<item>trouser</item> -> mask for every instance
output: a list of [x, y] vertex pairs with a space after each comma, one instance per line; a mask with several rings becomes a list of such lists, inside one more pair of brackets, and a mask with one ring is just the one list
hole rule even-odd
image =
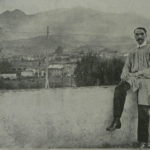
[[[129, 83], [125, 81], [121, 81], [115, 89], [114, 96], [114, 118], [120, 118], [122, 114], [124, 107], [126, 97], [127, 93], [127, 92], [130, 88], [130, 84]], [[141, 142], [148, 142], [148, 138], [149, 122], [149, 115], [148, 111], [150, 107], [148, 106], [142, 105], [138, 105], [138, 141]]]
[[141, 142], [146, 142], [147, 144], [149, 137], [149, 106], [142, 105], [138, 105], [138, 141]]
[[113, 99], [114, 105], [113, 103], [114, 107], [114, 117], [116, 118], [120, 118], [122, 114], [123, 110], [126, 97], [127, 93], [127, 92], [130, 88], [130, 84], [129, 83], [125, 81], [121, 81], [118, 85], [119, 86], [116, 86], [114, 94], [114, 101]]

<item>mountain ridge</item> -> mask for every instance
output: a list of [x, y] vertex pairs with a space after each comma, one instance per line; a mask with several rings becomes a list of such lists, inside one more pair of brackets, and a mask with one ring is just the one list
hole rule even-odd
[[[62, 46], [66, 48], [73, 49], [87, 45], [97, 45], [110, 48], [111, 49], [115, 49], [119, 50], [121, 49], [125, 49], [127, 44], [127, 48], [131, 46], [133, 42], [133, 29], [138, 26], [142, 26], [146, 27], [149, 32], [150, 28], [150, 20], [136, 14], [132, 14], [124, 13], [125, 14], [106, 13], [99, 11], [91, 9], [85, 8], [76, 8], [69, 9], [60, 9], [37, 13], [29, 15], [19, 10], [7, 11], [0, 14], [0, 25], [1, 43], [5, 43], [4, 49], [7, 49], [9, 47], [13, 49], [16, 49], [18, 43], [19, 46], [22, 42], [24, 52], [28, 51], [30, 45], [30, 49], [34, 49], [35, 53], [37, 45], [42, 49], [39, 43], [45, 48], [53, 49], [58, 46]], [[49, 26], [50, 34], [49, 44], [44, 45], [43, 39], [46, 39], [46, 27]], [[6, 13], [9, 17], [5, 17]], [[12, 43], [16, 43], [11, 45]], [[49, 47], [46, 46], [49, 45]]]

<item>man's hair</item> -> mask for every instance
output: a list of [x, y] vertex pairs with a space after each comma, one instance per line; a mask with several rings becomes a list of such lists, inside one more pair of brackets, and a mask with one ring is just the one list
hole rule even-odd
[[134, 29], [134, 34], [136, 30], [139, 29], [143, 30], [147, 35], [147, 31], [146, 28], [142, 27], [138, 27]]

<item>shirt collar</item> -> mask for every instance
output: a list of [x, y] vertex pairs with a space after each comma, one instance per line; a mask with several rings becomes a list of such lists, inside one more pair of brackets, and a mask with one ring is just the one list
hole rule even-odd
[[137, 48], [141, 48], [147, 45], [147, 41], [146, 40], [142, 43], [144, 44], [139, 45], [138, 43]]

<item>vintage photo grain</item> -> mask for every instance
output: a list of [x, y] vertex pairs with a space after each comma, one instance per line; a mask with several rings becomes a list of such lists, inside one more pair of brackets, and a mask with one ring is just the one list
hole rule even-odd
[[150, 148], [150, 126], [149, 122], [150, 118], [150, 0], [46, 0], [0, 0], [0, 148], [14, 149], [19, 148], [31, 149], [36, 148], [104, 148]]

